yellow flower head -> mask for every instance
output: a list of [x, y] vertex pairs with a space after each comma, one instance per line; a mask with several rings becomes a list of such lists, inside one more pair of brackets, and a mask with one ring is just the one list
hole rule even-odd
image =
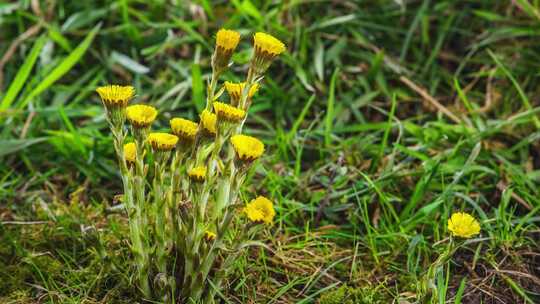
[[133, 163], [136, 161], [137, 149], [135, 143], [132, 142], [130, 143], [125, 144], [123, 148], [125, 160], [129, 163]]
[[254, 222], [263, 222], [267, 224], [271, 224], [275, 214], [275, 210], [274, 210], [272, 202], [268, 199], [262, 196], [260, 196], [248, 203], [244, 209], [244, 211], [247, 215], [248, 219]]
[[264, 150], [264, 144], [259, 140], [257, 138], [245, 135], [235, 135], [231, 137], [231, 142], [236, 153], [238, 158], [244, 161], [253, 161], [258, 158], [263, 154]]
[[186, 119], [180, 118], [173, 118], [170, 122], [171, 128], [174, 134], [178, 136], [182, 140], [190, 142], [194, 141], [198, 129], [198, 125], [194, 122]]
[[[236, 105], [237, 105], [240, 100], [242, 96], [242, 94], [246, 84], [245, 82], [237, 83], [230, 82], [226, 81], [225, 84], [225, 88], [227, 91], [231, 99], [231, 104]], [[248, 98], [250, 98], [258, 91], [259, 87], [260, 86], [256, 83], [251, 86], [251, 87], [248, 94]]]
[[215, 101], [213, 104], [214, 108], [214, 110], [217, 114], [218, 119], [223, 120], [228, 122], [237, 123], [243, 120], [246, 114], [247, 113], [243, 110], [238, 108], [227, 104]]
[[110, 85], [99, 87], [95, 90], [99, 94], [102, 101], [107, 108], [119, 107], [122, 108], [126, 107], [128, 103], [133, 97], [135, 95], [135, 91], [134, 87], [130, 86]]
[[254, 35], [254, 49], [255, 49], [253, 57], [251, 61], [251, 68], [254, 73], [257, 77], [264, 75], [265, 71], [269, 68], [274, 58], [286, 50], [285, 45], [280, 41], [274, 37], [270, 35], [263, 33], [259, 32]]
[[259, 32], [254, 35], [254, 44], [255, 52], [261, 55], [270, 57], [272, 58], [284, 52], [286, 48], [282, 42], [276, 38], [266, 33]]
[[200, 115], [200, 122], [204, 130], [211, 135], [216, 135], [217, 131], [216, 127], [217, 117], [215, 114], [207, 110], [203, 110]]
[[215, 235], [217, 234], [211, 231], [207, 230], [206, 229], [204, 237], [207, 241], [211, 241], [215, 239], [217, 235]]
[[218, 73], [228, 68], [231, 58], [233, 52], [236, 48], [239, 42], [240, 38], [240, 34], [235, 31], [222, 29], [218, 31], [216, 39], [216, 47], [214, 53], [212, 57], [212, 66]]
[[191, 179], [196, 182], [203, 182], [206, 176], [207, 168], [204, 166], [198, 166], [188, 171], [188, 175], [190, 178]]
[[474, 217], [467, 213], [462, 212], [452, 213], [450, 220], [449, 218], [448, 223], [448, 230], [451, 230], [452, 235], [465, 238], [469, 238], [476, 235], [480, 233], [480, 226], [478, 221]]
[[150, 133], [147, 138], [147, 141], [150, 143], [154, 150], [159, 151], [169, 151], [173, 149], [176, 145], [178, 141], [178, 137], [175, 135], [167, 133], [163, 133], [155, 132], [154, 133]]
[[157, 111], [154, 107], [147, 105], [137, 104], [139, 105], [133, 105], [126, 108], [126, 115], [128, 120], [133, 127], [138, 128], [147, 128], [153, 123], [157, 116]]
[[231, 30], [224, 29], [220, 29], [217, 33], [216, 38], [216, 47], [219, 48], [229, 51], [236, 49], [240, 39], [240, 35], [238, 32]]

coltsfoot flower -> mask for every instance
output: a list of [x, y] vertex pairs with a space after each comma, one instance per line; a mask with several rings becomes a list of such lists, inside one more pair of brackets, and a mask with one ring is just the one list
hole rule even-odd
[[207, 241], [211, 241], [215, 239], [217, 235], [215, 235], [217, 234], [211, 231], [207, 230], [206, 229], [204, 237]]
[[197, 133], [198, 125], [194, 122], [186, 119], [180, 118], [174, 118], [170, 120], [171, 128], [174, 134], [179, 137], [180, 140], [186, 142], [193, 142]]
[[240, 135], [234, 135], [230, 139], [237, 156], [240, 160], [247, 161], [253, 161], [259, 158], [263, 154], [264, 150], [264, 145], [261, 141], [254, 137], [238, 134]]
[[[227, 92], [231, 99], [231, 104], [235, 106], [239, 104], [244, 89], [246, 84], [246, 82], [236, 83], [226, 81], [224, 85]], [[259, 84], [258, 83], [254, 83], [251, 87], [248, 94], [248, 99], [252, 98], [253, 95], [257, 92], [259, 88]]]
[[167, 133], [163, 133], [155, 132], [149, 134], [147, 140], [150, 143], [154, 150], [159, 151], [169, 151], [175, 148], [176, 145], [178, 141], [178, 137], [175, 135]]
[[255, 52], [252, 61], [252, 67], [257, 75], [262, 75], [267, 70], [271, 63], [274, 58], [284, 52], [286, 48], [282, 42], [276, 38], [266, 33], [259, 32], [254, 35], [254, 46]]
[[126, 115], [128, 120], [133, 127], [138, 128], [147, 128], [153, 123], [157, 116], [157, 111], [154, 107], [147, 105], [137, 104], [139, 105], [133, 105], [126, 108]]
[[192, 180], [196, 182], [202, 182], [205, 180], [206, 176], [207, 168], [204, 166], [198, 166], [194, 168], [193, 168], [188, 171], [188, 175], [190, 178]]
[[207, 110], [203, 110], [200, 115], [200, 122], [204, 131], [205, 131], [210, 135], [214, 136], [217, 132], [216, 124], [217, 122], [217, 118], [216, 114], [212, 113], [211, 112]]
[[265, 197], [260, 196], [248, 203], [244, 209], [244, 211], [250, 221], [257, 222], [263, 222], [267, 224], [271, 224], [275, 215], [275, 211], [273, 207], [273, 203]]
[[135, 88], [131, 86], [109, 85], [97, 87], [96, 91], [100, 96], [103, 103], [107, 109], [116, 108], [125, 108], [130, 100], [134, 97], [135, 93]]
[[237, 32], [233, 30], [223, 29], [221, 29], [217, 32], [216, 37], [216, 47], [222, 49], [226, 51], [234, 51], [236, 48], [239, 42], [240, 38], [240, 34]]
[[480, 226], [478, 221], [474, 217], [467, 213], [462, 212], [452, 213], [451, 217], [448, 221], [448, 229], [453, 234], [451, 235], [465, 238], [469, 238], [476, 235], [480, 233]]
[[239, 42], [240, 38], [240, 34], [236, 31], [224, 29], [220, 29], [217, 33], [216, 38], [216, 45], [214, 54], [212, 58], [212, 62], [214, 67], [218, 70], [222, 70], [228, 67], [232, 54], [236, 48]]
[[232, 123], [237, 123], [241, 122], [244, 118], [246, 114], [247, 113], [243, 110], [238, 108], [224, 103], [215, 101], [213, 104], [214, 110], [216, 113], [217, 117], [221, 122], [221, 120]]
[[129, 163], [134, 163], [136, 160], [137, 151], [136, 144], [132, 142], [124, 145], [123, 150], [124, 152], [124, 156], [125, 160]]

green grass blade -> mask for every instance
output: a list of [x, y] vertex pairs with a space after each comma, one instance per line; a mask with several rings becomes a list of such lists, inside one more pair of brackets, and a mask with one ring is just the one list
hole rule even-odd
[[94, 27], [82, 42], [55, 68], [53, 69], [51, 73], [46, 76], [44, 80], [39, 83], [29, 94], [18, 106], [18, 108], [22, 108], [28, 104], [31, 100], [40, 94], [47, 89], [71, 69], [81, 59], [88, 49], [99, 30], [102, 24], [98, 24], [98, 25]]
[[[493, 60], [497, 65], [499, 69], [503, 72], [512, 83], [517, 91], [522, 101], [522, 102], [527, 110], [531, 110], [532, 108], [531, 104], [528, 98], [516, 79], [515, 78], [499, 59], [492, 51], [488, 49], [488, 53]], [[537, 129], [540, 129], [540, 121], [537, 116], [534, 116], [533, 119], [534, 124]]]
[[24, 85], [29, 76], [46, 41], [47, 41], [46, 36], [41, 36], [34, 44], [28, 56], [21, 67], [18, 71], [14, 79], [10, 85], [4, 98], [0, 106], [0, 110], [5, 110], [9, 108]]
[[204, 85], [201, 73], [201, 69], [199, 63], [193, 63], [191, 68], [192, 84], [192, 104], [194, 104], [199, 112], [203, 110], [205, 107], [204, 90], [203, 92]]
[[46, 140], [48, 138], [44, 137], [39, 137], [41, 138], [23, 139], [16, 139], [0, 140], [0, 157], [11, 154], [26, 148], [30, 146]]
[[330, 84], [329, 95], [327, 103], [327, 107], [325, 123], [325, 130], [324, 134], [325, 140], [325, 147], [329, 147], [331, 143], [331, 139], [333, 131], [334, 115], [335, 93], [336, 80], [339, 73], [339, 69], [336, 69], [333, 74], [331, 80]]

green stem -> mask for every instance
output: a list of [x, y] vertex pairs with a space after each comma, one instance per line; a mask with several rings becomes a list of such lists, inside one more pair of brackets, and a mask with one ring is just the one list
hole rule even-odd
[[436, 299], [438, 296], [438, 289], [435, 283], [436, 277], [438, 272], [443, 265], [452, 257], [455, 252], [459, 247], [455, 243], [453, 237], [450, 237], [449, 243], [445, 250], [441, 253], [437, 259], [429, 268], [424, 279], [423, 284], [423, 291], [424, 295], [428, 294], [430, 289], [433, 293], [431, 298]]
[[166, 151], [157, 151], [155, 154], [154, 166], [155, 170], [154, 173], [153, 186], [154, 204], [153, 202], [154, 211], [153, 215], [155, 219], [155, 224], [154, 228], [156, 236], [156, 262], [158, 271], [165, 277], [166, 284], [160, 294], [163, 298], [165, 303], [171, 302], [171, 296], [168, 291], [169, 283], [169, 278], [167, 270], [168, 243], [170, 240], [167, 235], [167, 216], [168, 208], [165, 207], [168, 200], [167, 193], [165, 186], [166, 165], [170, 155], [170, 152]]
[[145, 188], [145, 173], [144, 156], [146, 136], [146, 130], [140, 130], [132, 129], [134, 135], [137, 153], [136, 153], [134, 182], [135, 200], [134, 209], [135, 207], [135, 216], [133, 220], [137, 227], [141, 245], [140, 270], [141, 268], [141, 276], [145, 276], [139, 280], [144, 282], [145, 285], [149, 285], [148, 280], [149, 276], [150, 262], [149, 254], [150, 250], [148, 230], [148, 219], [145, 211], [147, 209]]
[[206, 110], [210, 111], [212, 107], [212, 103], [214, 102], [215, 95], [215, 91], [217, 87], [219, 77], [221, 73], [214, 68], [213, 69], [209, 86], [207, 88], [207, 95]]
[[118, 121], [110, 124], [115, 148], [119, 161], [119, 165], [122, 177], [124, 192], [124, 201], [128, 215], [129, 226], [132, 249], [133, 255], [134, 253], [138, 273], [137, 277], [139, 285], [144, 297], [151, 298], [151, 290], [148, 281], [148, 262], [145, 256], [145, 249], [143, 245], [139, 220], [138, 221], [137, 207], [134, 201], [134, 195], [133, 191], [135, 179], [133, 177], [131, 172], [128, 168], [124, 155], [123, 147], [125, 138], [125, 134], [123, 128], [123, 122]]

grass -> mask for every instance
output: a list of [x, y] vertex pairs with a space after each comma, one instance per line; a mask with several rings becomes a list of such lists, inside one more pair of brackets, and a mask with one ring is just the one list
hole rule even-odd
[[[166, 121], [175, 114], [195, 118], [209, 71], [212, 35], [221, 26], [240, 30], [245, 39], [234, 59], [238, 64], [223, 78], [236, 81], [249, 57], [250, 34], [261, 29], [275, 35], [287, 43], [288, 53], [275, 63], [254, 102], [246, 132], [263, 138], [269, 149], [244, 191], [245, 199], [255, 192], [268, 194], [277, 204], [278, 218], [264, 236], [266, 248], [252, 248], [235, 265], [235, 273], [222, 293], [225, 303], [484, 303], [538, 303], [540, 299], [540, 190], [539, 97], [540, 45], [540, 2], [535, 0], [503, 1], [372, 1], [278, 1], [256, 0], [171, 2], [163, 1], [17, 1], [0, 3], [0, 212], [0, 303], [131, 303], [136, 299], [129, 276], [125, 218], [114, 198], [121, 190], [104, 115], [94, 88], [109, 82], [133, 84], [139, 93], [138, 99], [162, 108], [159, 128], [166, 128]], [[447, 219], [452, 212], [461, 210], [474, 214], [482, 222], [482, 235], [467, 241], [444, 264], [435, 263], [448, 246]]]

